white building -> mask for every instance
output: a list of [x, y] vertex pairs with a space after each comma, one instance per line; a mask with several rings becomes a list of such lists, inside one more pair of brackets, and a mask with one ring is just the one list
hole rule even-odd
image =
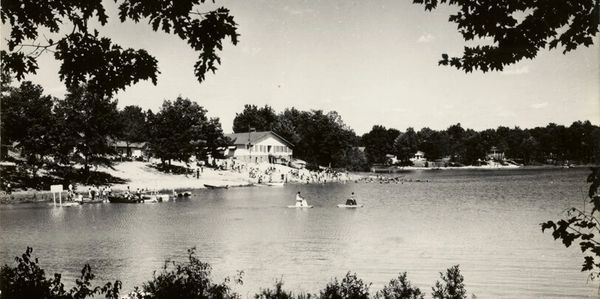
[[229, 146], [224, 153], [227, 158], [231, 158], [245, 162], [260, 163], [260, 162], [279, 163], [286, 163], [292, 161], [293, 145], [282, 137], [271, 131], [264, 131], [262, 132], [253, 132], [226, 134], [224, 135], [233, 141], [233, 145]]
[[425, 153], [421, 151], [417, 151], [412, 158], [408, 159], [413, 163], [413, 166], [419, 167], [423, 167], [426, 165], [427, 161], [427, 160], [425, 157]]

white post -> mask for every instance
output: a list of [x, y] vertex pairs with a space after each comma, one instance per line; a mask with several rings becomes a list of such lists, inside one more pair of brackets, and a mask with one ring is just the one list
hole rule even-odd
[[53, 196], [53, 201], [55, 207], [56, 205], [55, 194], [56, 193], [52, 192]]
[[62, 204], [62, 200], [61, 196], [62, 192], [59, 192], [59, 200], [61, 206]]

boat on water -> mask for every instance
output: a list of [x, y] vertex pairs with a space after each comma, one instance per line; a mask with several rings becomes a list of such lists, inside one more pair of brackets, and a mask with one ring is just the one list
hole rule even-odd
[[108, 199], [110, 203], [139, 203], [143, 201], [139, 198], [131, 195], [129, 196], [121, 195], [117, 195], [115, 196], [108, 196]]
[[282, 187], [284, 186], [284, 182], [270, 182], [265, 184], [268, 186], [277, 187]]
[[342, 204], [338, 204], [337, 207], [340, 208], [360, 208], [364, 206], [363, 204], [352, 205]]
[[105, 202], [105, 200], [103, 199], [84, 199], [78, 203], [83, 204], [96, 204]]
[[214, 185], [204, 184], [205, 187], [209, 189], [228, 189], [229, 187], [229, 185], [224, 185], [220, 186], [218, 185]]
[[289, 208], [301, 208], [299, 209], [308, 208], [313, 208], [313, 205], [301, 206], [291, 205], [286, 206]]

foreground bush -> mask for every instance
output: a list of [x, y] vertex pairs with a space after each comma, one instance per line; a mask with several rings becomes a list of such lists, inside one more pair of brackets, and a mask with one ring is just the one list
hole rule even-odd
[[333, 281], [326, 285], [325, 289], [320, 292], [320, 299], [369, 299], [369, 290], [371, 283], [367, 284], [357, 277], [356, 273], [352, 274], [351, 275], [349, 271], [343, 279], [342, 278], [341, 284], [335, 277]]
[[410, 280], [408, 281], [406, 272], [399, 274], [398, 278], [391, 280], [388, 285], [384, 286], [384, 289], [376, 293], [376, 299], [423, 299], [424, 295], [419, 288], [411, 286]]
[[[54, 278], [46, 278], [44, 270], [39, 267], [38, 260], [31, 257], [33, 251], [29, 246], [23, 256], [14, 258], [18, 266], [12, 268], [5, 264], [0, 270], [0, 299], [27, 298], [52, 299], [73, 299], [100, 298], [102, 294], [106, 299], [118, 299], [122, 282], [107, 283], [103, 286], [92, 286], [93, 276], [90, 265], [85, 265], [73, 288], [67, 291], [62, 283], [60, 274], [54, 274]], [[195, 248], [188, 249], [188, 260], [183, 263], [167, 260], [160, 272], [154, 271], [152, 280], [144, 283], [124, 298], [137, 299], [185, 299], [189, 298], [210, 299], [239, 299], [242, 297], [231, 289], [231, 283], [242, 284], [242, 271], [234, 278], [227, 278], [221, 283], [213, 283], [211, 279], [211, 265], [200, 261], [195, 254]], [[366, 283], [355, 274], [348, 273], [340, 282], [336, 277], [317, 295], [307, 294], [297, 294], [284, 290], [282, 281], [276, 281], [274, 290], [267, 288], [254, 295], [254, 299], [416, 299], [423, 299], [424, 295], [419, 288], [412, 286], [405, 273], [400, 274], [371, 298], [370, 289], [371, 283]], [[466, 299], [466, 292], [459, 266], [457, 265], [447, 269], [446, 274], [440, 273], [443, 282], [437, 281], [433, 290], [432, 297], [438, 299]]]
[[[208, 299], [237, 299], [241, 298], [238, 294], [232, 291], [229, 285], [231, 279], [227, 278], [221, 284], [216, 284], [211, 281], [211, 266], [207, 263], [202, 262], [195, 256], [195, 248], [188, 249], [188, 259], [187, 263], [180, 263], [173, 261], [166, 261], [161, 272], [157, 275], [156, 270], [153, 274], [153, 279], [143, 284], [141, 290], [138, 288], [128, 297], [139, 299], [179, 299], [191, 298]], [[242, 284], [241, 272], [234, 282]]]
[[95, 296], [104, 294], [107, 299], [118, 299], [119, 291], [121, 287], [121, 282], [117, 280], [114, 284], [108, 283], [101, 287], [97, 285], [93, 287], [91, 282], [94, 278], [90, 267], [87, 263], [81, 271], [81, 277], [76, 280], [76, 285], [68, 291], [66, 291], [62, 282], [60, 274], [54, 274], [54, 278], [46, 278], [44, 270], [39, 267], [37, 258], [32, 259], [31, 254], [34, 250], [28, 246], [25, 253], [20, 257], [16, 257], [17, 267], [13, 268], [6, 265], [0, 269], [0, 299], [7, 299], [37, 298], [42, 299], [77, 299], [90, 298]]
[[460, 272], [458, 264], [446, 270], [446, 274], [440, 273], [443, 282], [437, 281], [435, 285], [432, 289], [433, 291], [432, 295], [434, 299], [466, 299], [466, 293], [465, 286], [463, 282], [464, 278]]

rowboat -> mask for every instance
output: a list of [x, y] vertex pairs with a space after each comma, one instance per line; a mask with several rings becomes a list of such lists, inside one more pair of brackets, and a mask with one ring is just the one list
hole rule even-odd
[[290, 208], [313, 208], [313, 205], [303, 206], [290, 205], [286, 207]]
[[110, 203], [140, 203], [141, 201], [142, 200], [134, 196], [108, 196], [108, 199]]
[[282, 187], [284, 186], [284, 182], [268, 182], [270, 183], [266, 183], [266, 185], [276, 187]]
[[204, 184], [205, 187], [209, 189], [228, 189], [229, 186], [227, 185], [220, 186], [214, 185]]

